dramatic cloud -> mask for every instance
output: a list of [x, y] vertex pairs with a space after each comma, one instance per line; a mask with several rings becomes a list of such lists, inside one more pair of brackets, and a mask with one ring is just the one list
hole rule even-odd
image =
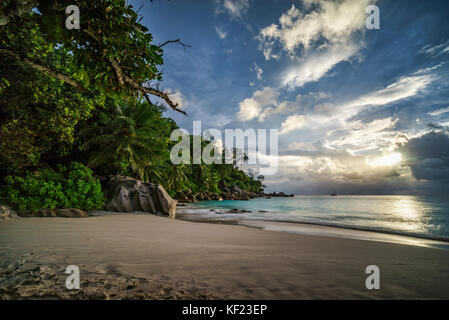
[[328, 194], [335, 186], [339, 192], [353, 194], [406, 193], [413, 193], [410, 184], [413, 179], [406, 167], [402, 168], [400, 162], [375, 165], [370, 164], [364, 156], [357, 155], [341, 150], [330, 150], [316, 145], [312, 146], [298, 143], [299, 150], [291, 150], [286, 154], [281, 154], [278, 159], [279, 165], [278, 173], [274, 176], [266, 176], [265, 181], [272, 189], [285, 190], [299, 194]]
[[[215, 0], [216, 20], [207, 17], [207, 10], [197, 11], [206, 14], [203, 19], [197, 19], [192, 27], [192, 33], [205, 26], [213, 31], [197, 39], [198, 54], [190, 55], [178, 50], [167, 50], [167, 63], [164, 81], [167, 88], [180, 88], [188, 97], [189, 118], [175, 115], [183, 127], [190, 128], [192, 119], [201, 119], [204, 127], [255, 129], [277, 128], [279, 132], [279, 171], [274, 175], [266, 177], [266, 185], [272, 190], [302, 193], [329, 193], [334, 186], [339, 193], [419, 193], [432, 184], [441, 186], [448, 174], [445, 150], [449, 149], [445, 142], [449, 133], [449, 105], [447, 99], [449, 84], [449, 48], [448, 31], [442, 3], [435, 5], [419, 4], [420, 10], [406, 10], [392, 19], [382, 20], [402, 7], [410, 6], [406, 1], [346, 0], [299, 0], [277, 5], [251, 0]], [[365, 28], [366, 6], [379, 3], [382, 25], [380, 30], [369, 30]], [[187, 102], [180, 92], [174, 92], [184, 109]], [[433, 155], [424, 148], [438, 149], [439, 154]], [[423, 15], [432, 19], [422, 19]]]
[[356, 152], [383, 149], [387, 149], [395, 144], [397, 132], [393, 130], [398, 120], [399, 119], [388, 118], [375, 120], [368, 123], [364, 123], [360, 120], [348, 122], [344, 127], [328, 133], [329, 139], [336, 139], [332, 141], [328, 141], [327, 146], [331, 148], [343, 148], [352, 152]]
[[[408, 76], [403, 76], [391, 84], [384, 88], [364, 94], [357, 98], [337, 105], [332, 105], [328, 104], [320, 106], [314, 110], [319, 114], [314, 119], [323, 124], [329, 123], [334, 125], [336, 120], [345, 128], [349, 128], [348, 123], [350, 119], [358, 114], [368, 106], [373, 107], [387, 105], [408, 98], [415, 96], [423, 91], [430, 84], [438, 78], [427, 71], [431, 69], [420, 70]], [[352, 124], [358, 126], [357, 122]]]
[[406, 165], [410, 167], [414, 177], [419, 180], [435, 180], [449, 184], [449, 136], [445, 133], [437, 131], [431, 131], [421, 136], [411, 139], [397, 150], [403, 154], [406, 162]]
[[[401, 77], [389, 85], [381, 89], [363, 94], [359, 97], [339, 105], [319, 104], [321, 111], [317, 111], [318, 107], [311, 109], [300, 108], [307, 116], [307, 134], [308, 142], [302, 141], [293, 142], [288, 145], [288, 155], [282, 155], [279, 163], [280, 169], [277, 177], [268, 177], [267, 182], [276, 186], [280, 186], [299, 193], [321, 193], [331, 186], [335, 186], [347, 193], [424, 193], [430, 191], [427, 179], [440, 179], [443, 183], [449, 184], [449, 139], [446, 133], [431, 133], [409, 140], [406, 135], [396, 129], [399, 119], [395, 117], [387, 117], [367, 121], [361, 112], [369, 108], [388, 105], [410, 98], [422, 93], [437, 77], [430, 72], [437, 68], [434, 67], [420, 70], [409, 75]], [[446, 113], [446, 107], [433, 111], [437, 116]], [[266, 109], [261, 114], [278, 109], [280, 104]], [[294, 127], [294, 123], [302, 121], [288, 121]], [[291, 181], [301, 181], [300, 186]], [[301, 105], [298, 97], [295, 105]], [[431, 192], [439, 192], [433, 188]], [[289, 107], [294, 106], [291, 101]]]
[[361, 113], [368, 107], [372, 108], [386, 105], [406, 99], [415, 96], [423, 91], [437, 77], [427, 73], [422, 69], [407, 76], [401, 77], [396, 81], [384, 88], [364, 94], [357, 98], [338, 105], [321, 105], [319, 109], [315, 108], [315, 115], [308, 117], [309, 121], [317, 126], [322, 130], [326, 132], [326, 141], [325, 145], [330, 148], [343, 148], [355, 153], [360, 152], [366, 152], [378, 150], [392, 150], [397, 142], [397, 137], [400, 133], [395, 130], [395, 126], [399, 119], [390, 117], [368, 121], [360, 119], [355, 119], [355, 117], [360, 117]]
[[294, 115], [287, 117], [287, 118], [281, 125], [281, 129], [279, 133], [281, 135], [285, 134], [292, 131], [302, 128], [307, 122], [306, 118], [302, 115]]
[[[307, 13], [302, 12], [293, 4], [291, 8], [280, 17], [278, 24], [274, 23], [262, 29], [257, 37], [260, 43], [260, 48], [263, 52], [266, 60], [280, 58], [280, 54], [275, 52], [278, 47], [292, 58], [299, 58], [299, 63], [295, 63], [284, 72], [282, 84], [291, 88], [300, 87], [309, 82], [317, 81], [328, 73], [334, 66], [343, 61], [349, 61], [360, 49], [363, 44], [360, 38], [356, 41], [355, 37], [365, 26], [366, 13], [365, 8], [374, 1], [366, 0], [345, 0], [341, 1], [321, 0], [303, 0], [304, 8], [309, 9]], [[298, 49], [303, 48], [302, 54], [298, 55]]]
[[[363, 94], [352, 100], [336, 105], [321, 102], [313, 108], [307, 107], [303, 96], [298, 95], [295, 101], [284, 101], [263, 110], [258, 119], [268, 118], [271, 114], [294, 113], [294, 116], [289, 117], [282, 123], [280, 133], [283, 134], [307, 126], [307, 141], [298, 141], [288, 144], [289, 155], [282, 155], [279, 164], [280, 168], [277, 178], [268, 177], [270, 184], [286, 187], [290, 185], [290, 190], [302, 193], [325, 192], [329, 186], [337, 186], [346, 192], [367, 193], [389, 192], [410, 193], [417, 193], [414, 182], [417, 177], [418, 168], [407, 165], [410, 155], [406, 150], [397, 150], [397, 146], [408, 142], [406, 136], [396, 129], [399, 119], [391, 116], [367, 121], [361, 112], [369, 108], [391, 104], [420, 94], [437, 78], [431, 73], [435, 68], [421, 69], [409, 75], [401, 77], [384, 88]], [[326, 93], [315, 93], [317, 100], [329, 98]], [[295, 186], [294, 180], [301, 181], [301, 187]], [[418, 184], [421, 192], [425, 192], [424, 185]], [[427, 159], [423, 164], [433, 163]], [[436, 110], [441, 114], [445, 111]], [[298, 111], [304, 114], [302, 117]]]

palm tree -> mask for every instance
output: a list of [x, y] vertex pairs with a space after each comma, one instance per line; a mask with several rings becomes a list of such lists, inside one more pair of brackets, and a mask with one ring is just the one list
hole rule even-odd
[[82, 145], [81, 149], [90, 151], [88, 166], [93, 167], [98, 167], [104, 165], [113, 165], [120, 161], [124, 161], [129, 165], [131, 169], [141, 180], [149, 181], [149, 172], [148, 168], [162, 156], [164, 142], [160, 136], [163, 131], [166, 124], [161, 120], [160, 113], [152, 106], [138, 102], [133, 103], [127, 102], [121, 105], [116, 107], [114, 114], [107, 120], [105, 125], [101, 126], [93, 126], [87, 127], [80, 131], [80, 136], [89, 137], [86, 142]]
[[188, 179], [186, 173], [186, 166], [182, 164], [174, 165], [176, 164], [167, 163], [167, 165], [163, 168], [164, 176], [165, 183], [161, 183], [169, 190], [172, 190], [178, 192], [182, 191], [182, 188], [185, 186]]

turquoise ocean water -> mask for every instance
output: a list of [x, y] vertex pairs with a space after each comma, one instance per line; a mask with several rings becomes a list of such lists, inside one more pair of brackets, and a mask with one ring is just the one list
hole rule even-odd
[[[296, 196], [292, 198], [273, 198], [269, 199], [261, 198], [245, 201], [207, 201], [189, 204], [182, 210], [187, 217], [194, 218], [220, 221], [245, 219], [250, 220], [277, 221], [307, 223], [398, 234], [431, 239], [449, 241], [449, 199], [442, 197], [416, 196], [359, 196], [341, 195], [334, 197], [326, 196]], [[235, 208], [252, 212], [243, 213], [227, 213], [227, 210]]]

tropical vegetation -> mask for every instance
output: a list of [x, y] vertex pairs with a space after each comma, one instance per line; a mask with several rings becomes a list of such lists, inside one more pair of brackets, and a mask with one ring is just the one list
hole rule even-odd
[[152, 34], [142, 25], [135, 9], [124, 0], [75, 1], [82, 13], [79, 30], [65, 28], [65, 8], [75, 3], [64, 0], [31, 1], [17, 0], [0, 0], [0, 179], [4, 182], [0, 190], [2, 199], [23, 209], [55, 208], [72, 207], [88, 210], [101, 207], [104, 202], [100, 181], [111, 175], [124, 175], [163, 185], [172, 196], [187, 190], [219, 192], [222, 185], [235, 185], [244, 190], [260, 193], [263, 189], [263, 177], [254, 178], [240, 170], [235, 164], [186, 164], [174, 165], [170, 160], [170, 151], [175, 142], [170, 140], [170, 133], [179, 126], [164, 114], [167, 108], [186, 114], [170, 97], [169, 93], [159, 89], [159, 83], [162, 79], [163, 47], [177, 40], [154, 45]]

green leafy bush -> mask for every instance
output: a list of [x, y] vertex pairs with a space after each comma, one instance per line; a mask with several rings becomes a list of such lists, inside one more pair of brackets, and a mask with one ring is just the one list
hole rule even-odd
[[37, 172], [27, 172], [25, 176], [7, 176], [5, 179], [6, 185], [4, 189], [4, 196], [7, 201], [16, 205], [22, 210], [29, 209], [36, 211], [39, 209], [74, 208], [89, 210], [101, 208], [105, 201], [104, 195], [101, 190], [101, 185], [98, 179], [94, 178], [90, 169], [81, 164], [76, 162], [72, 162], [67, 169], [60, 165], [57, 171], [50, 169], [43, 169]]

